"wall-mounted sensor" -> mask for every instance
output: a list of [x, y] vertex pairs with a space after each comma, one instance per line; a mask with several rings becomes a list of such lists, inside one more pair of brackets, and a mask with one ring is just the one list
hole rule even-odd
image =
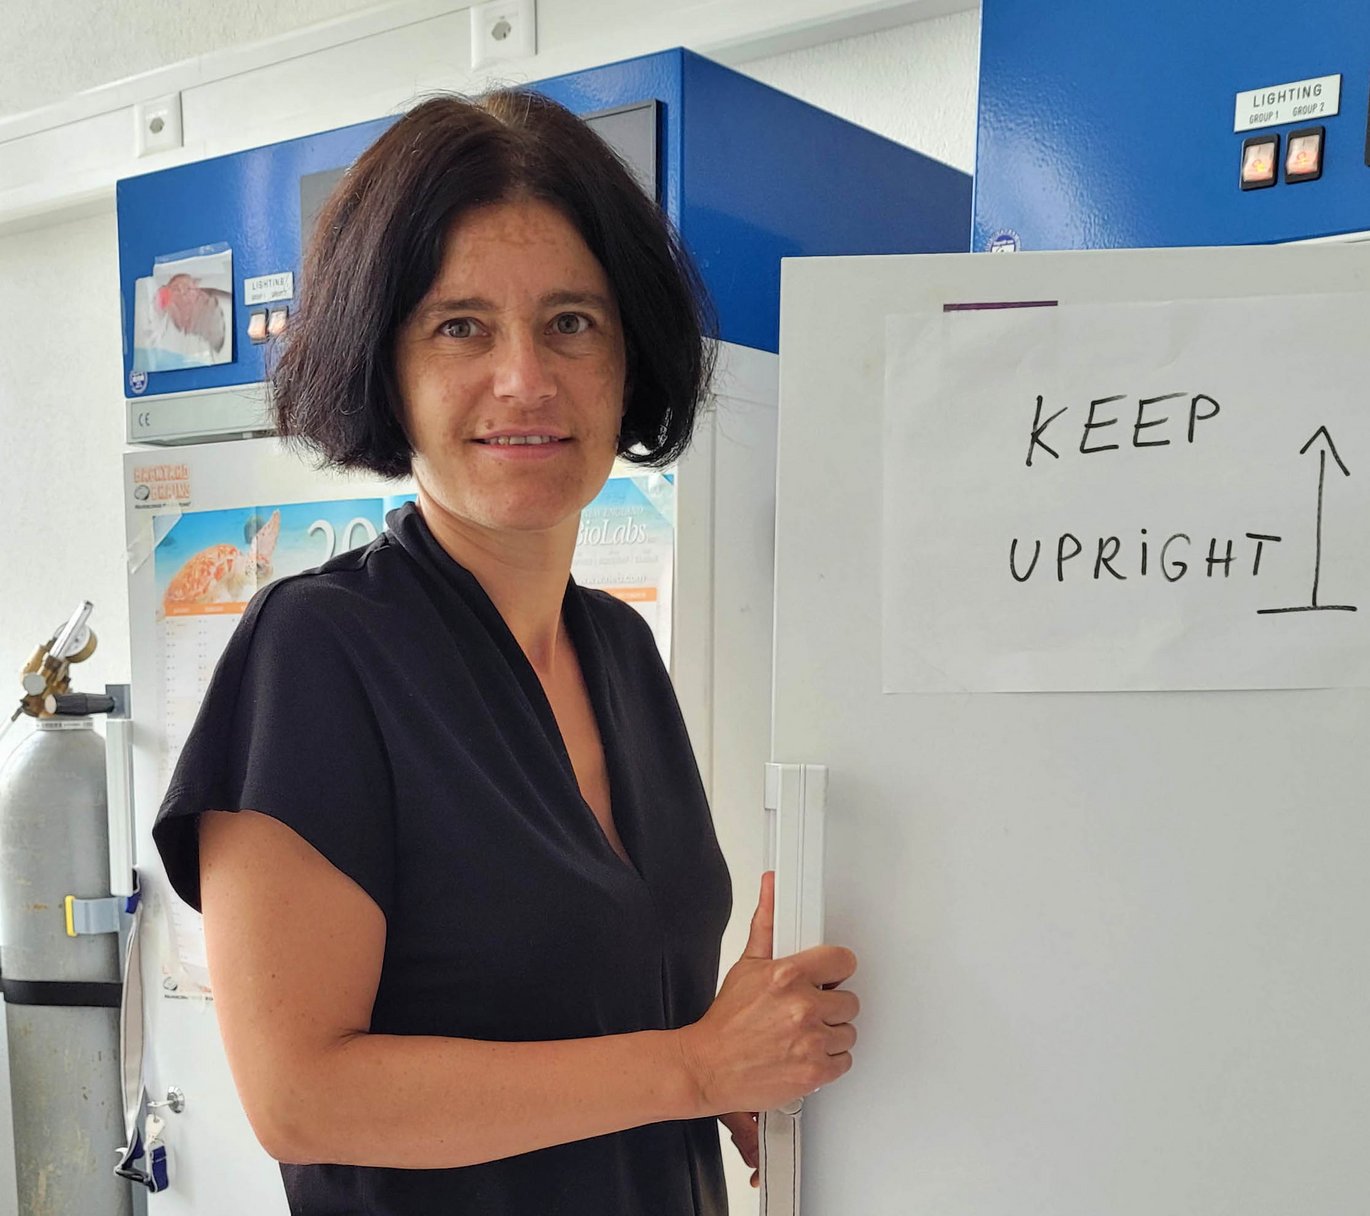
[[1287, 149], [1285, 159], [1285, 179], [1287, 183], [1311, 181], [1320, 178], [1322, 171], [1325, 129], [1322, 125], [1289, 132], [1287, 139]]
[[531, 58], [537, 53], [535, 0], [490, 0], [469, 6], [472, 65], [474, 69], [484, 68], [493, 62]]
[[1243, 144], [1240, 183], [1243, 190], [1259, 189], [1275, 185], [1278, 175], [1280, 136], [1276, 134], [1264, 134], [1248, 138]]

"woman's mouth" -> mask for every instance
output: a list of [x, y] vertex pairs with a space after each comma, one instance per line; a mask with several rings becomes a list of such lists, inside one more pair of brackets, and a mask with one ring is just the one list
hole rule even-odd
[[568, 437], [550, 435], [500, 435], [477, 439], [476, 442], [490, 446], [515, 446], [526, 445], [535, 446], [568, 442]]
[[544, 433], [516, 434], [504, 433], [477, 438], [474, 442], [482, 448], [488, 458], [503, 462], [536, 462], [556, 459], [569, 449], [573, 441], [569, 436]]

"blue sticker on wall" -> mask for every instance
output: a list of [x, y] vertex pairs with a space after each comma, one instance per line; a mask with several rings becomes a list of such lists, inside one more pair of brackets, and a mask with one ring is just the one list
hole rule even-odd
[[990, 238], [987, 248], [990, 253], [1018, 252], [1021, 248], [1021, 241], [1019, 235], [1014, 230], [1001, 230]]

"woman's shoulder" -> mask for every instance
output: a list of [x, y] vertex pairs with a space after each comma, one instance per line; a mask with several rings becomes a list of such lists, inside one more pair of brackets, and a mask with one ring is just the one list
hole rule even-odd
[[644, 617], [626, 601], [604, 590], [578, 586], [578, 591], [587, 614], [598, 624], [626, 634], [639, 641], [645, 639], [651, 641], [653, 637], [650, 627]]
[[598, 637], [609, 652], [638, 669], [644, 660], [660, 663], [660, 654], [656, 638], [646, 619], [629, 603], [605, 591], [592, 588], [579, 588], [583, 610], [594, 626]]
[[274, 580], [254, 595], [243, 622], [255, 627], [264, 618], [276, 629], [294, 624], [322, 626], [387, 614], [412, 598], [408, 557], [385, 533], [367, 546], [340, 554], [319, 566]]

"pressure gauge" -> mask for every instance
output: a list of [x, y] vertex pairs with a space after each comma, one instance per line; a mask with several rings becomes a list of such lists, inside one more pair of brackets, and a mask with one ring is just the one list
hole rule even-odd
[[55, 659], [79, 662], [90, 656], [94, 649], [94, 635], [86, 624], [94, 606], [88, 601], [83, 601], [67, 622], [58, 631], [50, 653]]

